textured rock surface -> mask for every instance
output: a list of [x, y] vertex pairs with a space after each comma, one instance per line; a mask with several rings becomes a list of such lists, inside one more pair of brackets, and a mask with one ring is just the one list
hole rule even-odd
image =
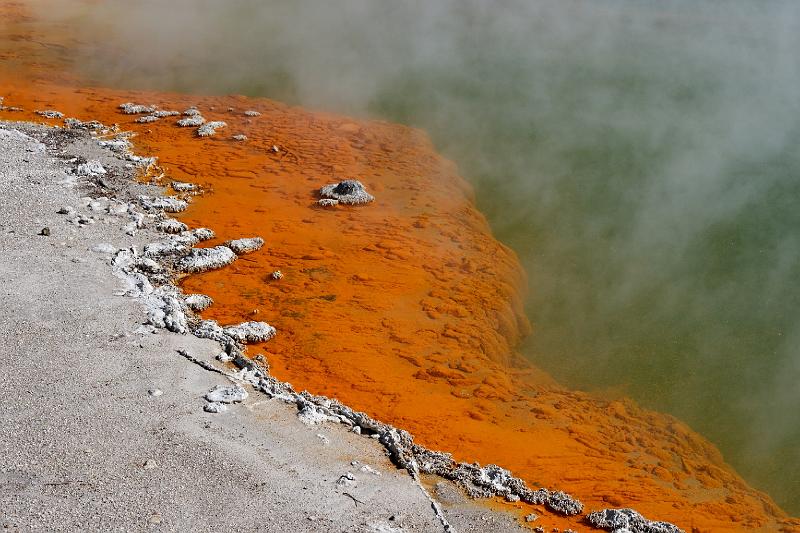
[[223, 244], [228, 247], [238, 255], [242, 255], [248, 253], [261, 249], [264, 244], [264, 240], [259, 237], [255, 237], [251, 238], [243, 238], [227, 241]]
[[338, 201], [338, 203], [355, 205], [371, 203], [375, 198], [368, 193], [362, 183], [357, 180], [348, 179], [337, 183], [327, 185], [321, 188], [319, 192], [323, 199], [332, 199]]
[[216, 246], [209, 248], [200, 248], [192, 249], [190, 253], [181, 259], [176, 265], [178, 269], [184, 272], [200, 272], [220, 268], [229, 264], [236, 260], [236, 254], [229, 248], [225, 246]]

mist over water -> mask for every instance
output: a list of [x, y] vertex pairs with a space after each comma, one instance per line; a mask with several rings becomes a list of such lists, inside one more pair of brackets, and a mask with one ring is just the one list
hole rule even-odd
[[170, 2], [113, 0], [87, 10], [67, 1], [57, 15], [94, 30], [77, 65], [99, 83], [134, 88], [257, 95], [340, 112], [385, 118], [425, 128], [476, 189], [477, 200], [499, 239], [515, 249], [529, 274], [531, 289], [527, 308], [535, 330], [523, 350], [532, 361], [569, 386], [614, 395], [629, 395], [645, 406], [672, 413], [714, 441], [742, 475], [796, 516], [800, 509], [800, 140], [800, 2], [505, 1], [309, 2], [179, 0]]

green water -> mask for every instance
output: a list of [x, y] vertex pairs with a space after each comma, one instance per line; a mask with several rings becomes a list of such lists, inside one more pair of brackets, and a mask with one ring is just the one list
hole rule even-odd
[[348, 113], [381, 117], [423, 127], [476, 187], [478, 202], [498, 237], [517, 251], [530, 276], [528, 310], [535, 329], [524, 350], [531, 359], [570, 387], [631, 396], [643, 405], [674, 414], [714, 441], [740, 473], [794, 514], [800, 513], [800, 64], [800, 4], [789, 2], [489, 1], [292, 3], [241, 0], [223, 3], [183, 0], [169, 4], [111, 2], [109, 9], [91, 14], [105, 40], [84, 58], [83, 67], [101, 82], [124, 86], [260, 95]]

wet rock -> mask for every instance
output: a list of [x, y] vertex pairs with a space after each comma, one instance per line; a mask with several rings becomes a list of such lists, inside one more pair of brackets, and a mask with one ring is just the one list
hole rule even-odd
[[106, 170], [100, 162], [95, 160], [91, 160], [84, 163], [79, 164], [76, 170], [77, 175], [81, 176], [92, 177], [96, 177], [101, 175], [105, 175], [107, 172]]
[[223, 328], [224, 332], [229, 336], [238, 342], [243, 343], [252, 343], [263, 342], [268, 340], [275, 336], [276, 330], [274, 327], [264, 322], [259, 322], [251, 321], [236, 325]]
[[36, 110], [35, 113], [46, 118], [55, 119], [63, 118], [64, 114], [58, 111], [54, 110]]
[[261, 249], [264, 244], [264, 240], [259, 237], [253, 237], [251, 238], [244, 238], [226, 241], [224, 244], [238, 255], [242, 255], [248, 253]]
[[201, 137], [206, 137], [215, 135], [217, 129], [223, 128], [228, 125], [223, 121], [213, 121], [204, 124], [198, 128], [196, 134]]
[[185, 210], [188, 206], [187, 202], [176, 197], [152, 197], [143, 195], [139, 197], [139, 202], [142, 207], [148, 210], [162, 210], [166, 212], [180, 212]]
[[200, 126], [204, 124], [206, 120], [199, 114], [188, 116], [179, 120], [175, 123], [181, 127], [196, 127]]
[[373, 201], [374, 197], [368, 193], [361, 182], [357, 180], [347, 179], [335, 184], [330, 184], [321, 188], [319, 192], [323, 198], [338, 200], [339, 203], [354, 205], [362, 204], [366, 204]]
[[129, 102], [118, 105], [118, 108], [122, 110], [123, 113], [128, 114], [143, 114], [152, 113], [156, 110], [156, 106], [149, 106]]
[[207, 295], [201, 294], [189, 294], [184, 297], [184, 301], [187, 307], [193, 311], [199, 312], [209, 307], [213, 304], [213, 299]]
[[135, 121], [135, 122], [140, 123], [151, 123], [160, 120], [160, 117], [153, 115], [146, 115], [144, 116], [138, 117]]
[[225, 246], [216, 246], [209, 248], [200, 248], [192, 249], [189, 254], [182, 258], [176, 265], [177, 269], [183, 272], [196, 273], [223, 267], [235, 261], [237, 257], [235, 253], [229, 248]]
[[169, 218], [161, 221], [156, 225], [156, 229], [163, 232], [171, 234], [178, 234], [185, 231], [188, 231], [188, 226], [184, 223], [175, 219]]
[[645, 518], [635, 510], [628, 508], [620, 509], [606, 509], [589, 513], [586, 517], [587, 521], [594, 527], [611, 531], [629, 531], [632, 533], [685, 533], [681, 529], [670, 523], [658, 521], [651, 521]]
[[236, 403], [244, 401], [248, 396], [247, 392], [240, 384], [233, 384], [235, 385], [227, 386], [217, 385], [205, 395], [205, 399], [210, 402], [226, 403]]
[[228, 410], [228, 406], [223, 403], [217, 402], [208, 402], [204, 407], [204, 411], [211, 413], [216, 413], [215, 414], [224, 412]]

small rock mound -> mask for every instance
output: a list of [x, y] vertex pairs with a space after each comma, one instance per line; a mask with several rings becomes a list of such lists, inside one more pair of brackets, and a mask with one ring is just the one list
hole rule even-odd
[[119, 109], [121, 109], [123, 113], [128, 114], [145, 114], [152, 113], [156, 110], [156, 106], [147, 106], [130, 102], [129, 102], [118, 105]]
[[184, 223], [175, 219], [167, 218], [157, 224], [156, 228], [160, 231], [171, 234], [178, 234], [188, 230], [188, 226]]
[[175, 197], [161, 197], [139, 196], [139, 202], [142, 207], [148, 210], [162, 210], [166, 212], [180, 212], [185, 210], [188, 206], [187, 202]]
[[178, 120], [177, 125], [181, 127], [195, 127], [203, 125], [205, 122], [205, 118], [199, 115], [193, 115]]
[[264, 244], [264, 240], [259, 237], [255, 237], [251, 238], [243, 238], [234, 240], [230, 240], [224, 243], [224, 247], [225, 245], [238, 255], [242, 255], [248, 253], [261, 249]]
[[241, 343], [250, 343], [263, 342], [268, 340], [275, 336], [276, 330], [274, 327], [264, 322], [254, 322], [250, 321], [234, 326], [229, 326], [222, 329], [228, 336]]
[[249, 396], [247, 392], [240, 384], [235, 384], [231, 386], [225, 386], [217, 385], [204, 396], [206, 400], [213, 403], [237, 403], [243, 401]]
[[176, 267], [181, 271], [191, 273], [202, 272], [222, 267], [232, 263], [237, 257], [235, 253], [229, 248], [225, 246], [217, 246], [209, 248], [196, 248], [191, 250], [189, 254], [184, 257], [177, 263]]
[[357, 180], [348, 179], [335, 184], [330, 184], [325, 186], [320, 189], [319, 193], [323, 198], [335, 200], [340, 203], [353, 205], [366, 204], [374, 201], [374, 197], [368, 193], [362, 183]]
[[187, 307], [192, 310], [198, 312], [203, 310], [209, 307], [213, 304], [213, 299], [205, 294], [190, 294], [184, 297], [184, 301]]
[[228, 125], [223, 121], [213, 121], [204, 124], [196, 130], [197, 135], [201, 137], [206, 137], [213, 136], [216, 132], [217, 129], [223, 128]]

